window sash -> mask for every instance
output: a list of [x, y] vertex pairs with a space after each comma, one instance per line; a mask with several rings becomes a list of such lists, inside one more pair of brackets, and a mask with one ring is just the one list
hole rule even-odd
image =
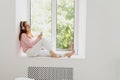
[[[52, 38], [53, 48], [56, 52], [57, 51], [56, 48], [56, 32], [57, 18], [57, 0], [52, 0]], [[78, 8], [78, 0], [74, 0], [74, 48], [76, 52], [77, 55], [77, 44], [78, 40], [77, 42], [78, 38], [77, 32], [78, 33], [77, 31], [78, 27], [77, 29], [78, 23], [78, 19], [79, 21], [78, 16], [78, 11], [79, 13]], [[62, 53], [63, 51], [65, 52], [67, 51], [65, 51], [63, 49]]]
[[52, 0], [52, 40], [53, 50], [56, 51], [56, 28], [57, 18], [55, 17], [57, 17], [56, 13], [57, 9], [57, 0]]
[[[75, 12], [74, 17], [75, 15], [74, 20], [74, 47], [76, 54], [79, 54], [78, 51], [79, 53], [78, 48], [79, 50], [78, 46], [79, 45], [78, 41], [79, 43], [78, 38], [80, 39], [79, 35], [77, 34], [79, 34], [78, 29], [80, 29], [79, 26], [79, 0], [74, 0], [74, 10], [75, 10], [74, 14]], [[56, 50], [56, 31], [57, 17], [57, 12], [56, 14], [57, 10], [57, 0], [51, 0], [51, 6], [52, 10], [51, 8], [52, 12], [51, 10], [52, 20], [52, 28], [51, 26], [52, 30], [52, 40], [53, 50], [57, 51]], [[30, 19], [31, 12], [30, 8], [31, 4], [31, 0], [27, 0], [28, 2], [27, 6], [28, 4], [28, 21], [30, 24], [31, 21], [31, 17]]]
[[[75, 23], [75, 0], [71, 0], [72, 1], [72, 5], [71, 5], [73, 8], [73, 19], [72, 17], [73, 21], [71, 22], [72, 26], [71, 27], [73, 31], [73, 35], [70, 36], [73, 38], [72, 40], [73, 44], [73, 48], [71, 45], [71, 48], [62, 48], [64, 49], [60, 48], [60, 46], [55, 48], [57, 49], [55, 50], [60, 51], [71, 51], [71, 49], [74, 49], [74, 32], [75, 30], [74, 31]], [[57, 1], [56, 6], [57, 4], [57, 8], [56, 15], [57, 13], [56, 20], [57, 21], [56, 25], [57, 23], [56, 28], [58, 28], [58, 23], [60, 19], [59, 18], [61, 15], [58, 14], [59, 9], [58, 5], [59, 7], [59, 1], [62, 1], [60, 0], [55, 0]], [[58, 42], [57, 39], [58, 41], [57, 35], [58, 37], [58, 33], [56, 31], [57, 36], [56, 37], [57, 41], [56, 39], [56, 46], [58, 45], [57, 42]], [[64, 15], [63, 12], [62, 13], [61, 11], [62, 15]], [[64, 22], [62, 23], [60, 24], [64, 24]], [[65, 20], [67, 20], [66, 17]], [[65, 23], [65, 25], [66, 24], [68, 23]], [[60, 5], [62, 5], [61, 3]], [[69, 15], [68, 13], [67, 15]], [[71, 3], [71, 2], [70, 1], [70, 3]], [[68, 21], [69, 21], [69, 20], [68, 19]], [[69, 41], [70, 41], [70, 40], [69, 39]], [[68, 45], [67, 44], [67, 46], [68, 46]], [[69, 0], [68, 0], [68, 1], [69, 1]]]

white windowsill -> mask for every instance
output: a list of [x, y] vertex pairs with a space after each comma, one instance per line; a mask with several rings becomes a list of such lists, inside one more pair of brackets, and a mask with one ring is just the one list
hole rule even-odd
[[35, 60], [35, 58], [48, 59], [85, 59], [83, 58], [79, 55], [74, 55], [69, 58], [67, 57], [56, 58], [46, 57], [39, 57], [41, 56], [35, 57], [28, 57], [25, 53], [20, 56], [18, 57], [25, 58], [30, 58], [30, 59], [34, 58]]

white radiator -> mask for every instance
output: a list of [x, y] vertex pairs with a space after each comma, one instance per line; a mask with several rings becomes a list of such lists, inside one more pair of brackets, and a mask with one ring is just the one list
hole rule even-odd
[[73, 68], [68, 68], [64, 67], [66, 68], [62, 67], [28, 67], [28, 78], [34, 79], [37, 80], [73, 80]]

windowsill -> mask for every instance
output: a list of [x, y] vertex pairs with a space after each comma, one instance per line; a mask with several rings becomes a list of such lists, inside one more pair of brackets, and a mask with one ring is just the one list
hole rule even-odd
[[[83, 59], [85, 58], [81, 56], [77, 53], [74, 53], [76, 54], [70, 57], [72, 59]], [[64, 55], [66, 53], [72, 52], [70, 51], [56, 51], [57, 54], [61, 54]], [[65, 58], [66, 59], [70, 59], [67, 57], [60, 57], [64, 59]]]
[[[47, 59], [45, 58], [50, 59], [85, 59], [85, 58], [79, 55], [77, 55], [76, 52], [74, 56], [73, 54], [70, 58], [66, 57], [57, 58], [47, 57], [42, 57], [38, 56], [34, 57], [28, 57], [23, 51], [20, 56], [19, 54], [19, 57], [26, 58], [36, 58]], [[70, 52], [72, 51], [59, 51], [56, 53], [64, 55], [64, 53]]]
[[29, 57], [25, 55], [20, 56], [18, 57], [24, 58], [35, 59], [35, 58], [48, 59], [85, 59], [83, 58], [79, 55], [74, 55], [69, 58], [67, 57], [56, 58], [48, 57], [38, 57], [40, 56], [36, 57]]
[[33, 57], [35, 58], [48, 59], [85, 59], [80, 57], [82, 56], [76, 55], [71, 56], [70, 58], [66, 57], [57, 58], [45, 57]]

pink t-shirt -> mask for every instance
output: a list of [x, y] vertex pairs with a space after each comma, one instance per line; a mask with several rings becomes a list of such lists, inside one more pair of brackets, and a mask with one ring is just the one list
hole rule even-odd
[[41, 39], [37, 37], [36, 39], [30, 38], [24, 33], [21, 35], [20, 47], [21, 46], [24, 52], [26, 52], [28, 49], [33, 47], [33, 46]]

